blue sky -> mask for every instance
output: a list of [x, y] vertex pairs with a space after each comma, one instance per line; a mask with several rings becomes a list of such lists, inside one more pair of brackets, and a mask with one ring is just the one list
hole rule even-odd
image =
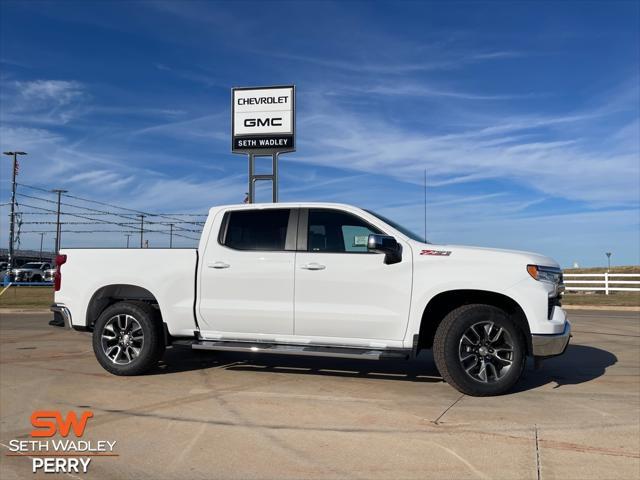
[[[613, 264], [640, 264], [640, 4], [636, 2], [291, 2], [1, 2], [0, 7], [0, 148], [28, 150], [18, 179], [22, 183], [50, 188], [65, 188], [75, 195], [155, 212], [205, 212], [210, 205], [242, 202], [246, 188], [247, 158], [230, 153], [230, 90], [232, 86], [296, 84], [298, 152], [281, 157], [281, 201], [340, 201], [371, 208], [423, 232], [423, 170], [428, 172], [428, 238], [437, 243], [471, 244], [538, 251], [555, 257], [562, 265], [604, 265], [604, 251], [613, 251]], [[68, 234], [64, 235], [64, 246], [122, 245], [123, 234]], [[1, 204], [9, 201], [9, 163], [6, 157], [0, 163]], [[2, 245], [7, 244], [7, 206], [1, 206]], [[39, 235], [22, 233], [21, 246], [38, 246]], [[150, 235], [151, 246], [162, 246], [165, 237]], [[193, 245], [188, 239], [176, 239], [176, 245]]]

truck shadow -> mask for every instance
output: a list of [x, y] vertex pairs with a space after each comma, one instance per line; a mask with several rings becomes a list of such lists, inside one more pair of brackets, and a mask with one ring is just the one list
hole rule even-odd
[[168, 374], [207, 368], [220, 368], [241, 372], [277, 373], [324, 376], [400, 380], [418, 382], [443, 382], [433, 362], [430, 352], [421, 354], [418, 359], [410, 361], [400, 360], [385, 360], [381, 361], [312, 357], [272, 354], [204, 351], [200, 350], [190, 351], [183, 348], [167, 350], [160, 366], [152, 374]]
[[614, 354], [606, 350], [591, 346], [570, 344], [563, 355], [544, 360], [541, 369], [533, 370], [533, 361], [530, 360], [524, 376], [512, 391], [513, 393], [531, 389], [551, 383], [555, 383], [554, 388], [585, 383], [600, 377], [606, 373], [607, 368], [617, 363], [618, 359]]
[[[443, 381], [435, 365], [430, 351], [423, 352], [415, 359], [410, 361], [396, 360], [385, 360], [379, 361], [293, 356], [272, 354], [193, 351], [181, 348], [167, 350], [162, 364], [151, 374], [173, 374], [187, 371], [220, 368], [239, 372], [274, 373], [297, 375], [365, 378], [373, 380], [390, 380], [414, 382], [437, 383]], [[605, 374], [607, 367], [614, 365], [617, 361], [617, 357], [609, 351], [594, 347], [581, 345], [569, 345], [566, 352], [561, 356], [546, 360], [540, 370], [533, 370], [533, 360], [529, 360], [522, 379], [517, 384], [512, 393], [530, 390], [551, 383], [555, 383], [555, 388], [589, 382]]]

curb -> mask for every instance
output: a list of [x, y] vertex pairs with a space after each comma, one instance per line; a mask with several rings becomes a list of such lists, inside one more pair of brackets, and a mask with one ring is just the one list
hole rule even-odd
[[43, 308], [0, 308], [0, 314], [38, 314], [51, 313], [50, 309], [42, 307]]

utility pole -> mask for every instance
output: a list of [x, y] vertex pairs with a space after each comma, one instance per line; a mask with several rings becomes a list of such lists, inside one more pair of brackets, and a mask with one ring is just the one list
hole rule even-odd
[[11, 152], [7, 151], [8, 152], [2, 152], [6, 155], [13, 157], [12, 180], [12, 190], [11, 201], [10, 220], [9, 243], [6, 276], [10, 282], [14, 256], [14, 239], [15, 217], [16, 189], [16, 178], [19, 166], [17, 159], [17, 155], [26, 155], [26, 152], [16, 151]]
[[170, 228], [170, 248], [172, 248], [172, 242], [173, 232], [173, 228], [174, 224], [172, 223], [169, 224]]
[[140, 248], [143, 248], [144, 244], [144, 221], [145, 215], [143, 214], [139, 214], [138, 217], [140, 217]]
[[40, 257], [39, 255], [40, 261], [42, 261], [43, 245], [43, 238], [45, 234], [45, 232], [41, 232], [40, 234], [39, 232], [40, 238]]
[[68, 192], [67, 190], [59, 189], [55, 189], [51, 192], [57, 194], [57, 219], [56, 224], [57, 222], [56, 233], [56, 254], [58, 254], [60, 250], [61, 246], [61, 225], [60, 221], [61, 209], [61, 195]]
[[129, 248], [130, 238], [133, 235], [129, 234], [125, 234], [125, 235], [127, 239], [126, 244], [126, 248]]

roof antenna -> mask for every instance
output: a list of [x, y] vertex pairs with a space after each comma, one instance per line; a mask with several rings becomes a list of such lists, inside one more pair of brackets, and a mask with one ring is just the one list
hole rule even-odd
[[427, 243], [427, 189], [427, 170], [425, 167], [424, 172], [424, 242]]

